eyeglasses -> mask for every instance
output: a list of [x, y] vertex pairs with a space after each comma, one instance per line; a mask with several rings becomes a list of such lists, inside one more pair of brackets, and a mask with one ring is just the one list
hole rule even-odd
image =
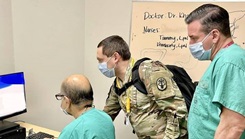
[[65, 95], [60, 94], [56, 94], [55, 97], [57, 100], [62, 100]]

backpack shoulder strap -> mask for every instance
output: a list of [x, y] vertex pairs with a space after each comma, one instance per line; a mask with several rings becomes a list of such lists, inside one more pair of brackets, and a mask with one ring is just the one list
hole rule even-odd
[[132, 80], [129, 82], [125, 84], [124, 85], [122, 88], [118, 88], [117, 86], [117, 82], [116, 79], [117, 81], [116, 77], [114, 81], [114, 86], [116, 94], [120, 96], [123, 92], [127, 90], [131, 85], [134, 85], [137, 89], [138, 90], [143, 93], [146, 94], [147, 94], [147, 92], [145, 86], [141, 80], [140, 79], [138, 71], [139, 67], [139, 66], [142, 62], [146, 60], [150, 60], [151, 59], [146, 57], [138, 60], [137, 60], [136, 64], [135, 62], [133, 69], [132, 67]]
[[144, 57], [146, 58], [139, 59], [135, 64], [132, 70], [132, 80], [134, 83], [134, 85], [137, 89], [138, 90], [144, 94], [147, 94], [147, 91], [144, 84], [141, 80], [139, 76], [139, 71], [138, 73], [139, 66], [142, 62], [146, 60], [150, 60], [150, 58]]
[[114, 82], [114, 86], [116, 94], [120, 96], [123, 92], [127, 90], [127, 87], [128, 89], [131, 85], [135, 84], [133, 82], [133, 80], [123, 85], [122, 88], [118, 88], [117, 85], [117, 80], [116, 82], [117, 78], [115, 78]]

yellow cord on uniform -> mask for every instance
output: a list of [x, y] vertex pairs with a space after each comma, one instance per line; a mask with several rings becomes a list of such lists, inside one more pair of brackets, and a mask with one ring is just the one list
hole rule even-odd
[[[131, 107], [129, 94], [128, 94], [126, 90], [127, 99], [126, 97], [126, 113], [127, 115], [130, 114], [130, 107]], [[132, 57], [129, 64], [131, 65], [128, 67], [133, 67], [134, 63], [135, 65], [135, 61]], [[120, 88], [121, 88], [121, 86], [119, 82], [119, 78], [117, 76], [116, 82], [116, 86]], [[130, 75], [129, 79], [133, 78], [131, 76]]]
[[127, 95], [126, 104], [126, 113], [129, 114], [130, 112], [130, 99]]

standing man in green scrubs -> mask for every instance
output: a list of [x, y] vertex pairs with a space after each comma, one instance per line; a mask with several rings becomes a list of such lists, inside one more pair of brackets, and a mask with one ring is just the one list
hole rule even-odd
[[188, 120], [188, 127], [189, 139], [245, 139], [245, 84], [245, 50], [233, 41], [230, 30], [229, 14], [225, 9], [217, 5], [209, 4], [204, 4], [191, 12], [185, 20], [188, 31], [188, 35], [190, 39], [189, 44], [190, 51], [195, 58], [199, 60], [212, 60], [206, 71], [200, 80], [195, 92], [190, 109]]

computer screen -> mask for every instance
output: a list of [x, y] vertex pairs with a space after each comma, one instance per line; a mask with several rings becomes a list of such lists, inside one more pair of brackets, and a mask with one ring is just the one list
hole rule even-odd
[[26, 102], [25, 85], [24, 73], [22, 72], [15, 72], [17, 73], [12, 73], [1, 75], [0, 76], [0, 121], [4, 120], [4, 119], [19, 115], [24, 113], [27, 112]]

